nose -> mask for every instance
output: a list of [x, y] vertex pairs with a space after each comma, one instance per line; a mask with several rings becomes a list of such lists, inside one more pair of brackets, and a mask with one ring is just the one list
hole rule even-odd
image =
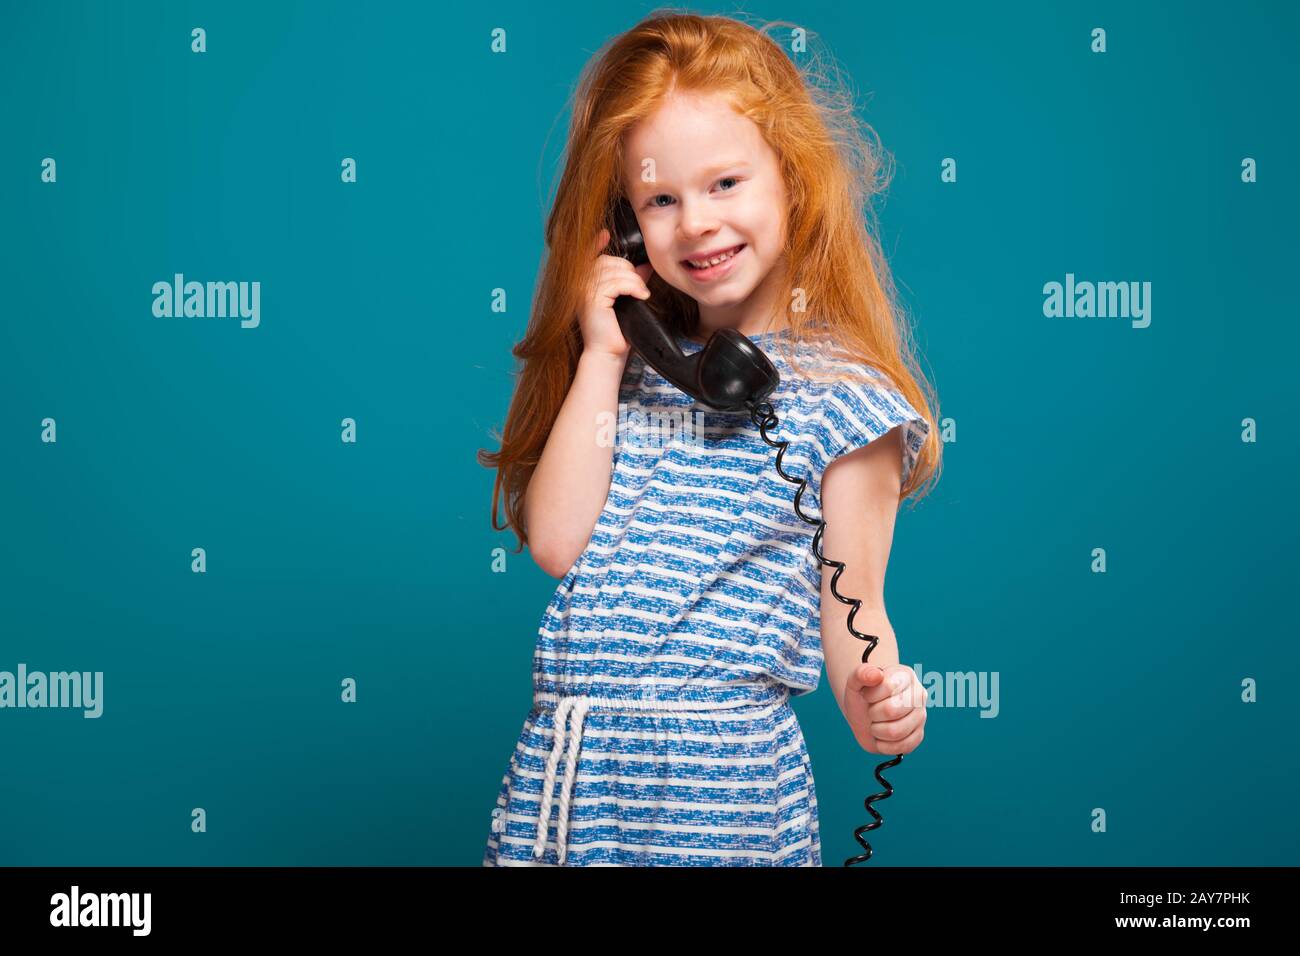
[[682, 200], [681, 205], [681, 214], [679, 222], [679, 229], [683, 240], [687, 243], [696, 243], [698, 239], [711, 233], [716, 232], [719, 226], [716, 215], [712, 214], [705, 202], [692, 200]]

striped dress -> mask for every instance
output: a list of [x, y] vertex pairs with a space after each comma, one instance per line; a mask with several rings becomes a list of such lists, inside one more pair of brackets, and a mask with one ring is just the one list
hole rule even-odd
[[[533, 701], [500, 784], [482, 863], [486, 866], [821, 866], [817, 800], [807, 747], [789, 698], [816, 690], [823, 664], [820, 636], [821, 569], [810, 550], [814, 528], [793, 513], [795, 486], [775, 473], [775, 449], [765, 444], [747, 412], [707, 411], [632, 354], [619, 388], [619, 421], [607, 429], [614, 446], [611, 487], [587, 548], [561, 581], [541, 620], [534, 653]], [[905, 480], [930, 428], [900, 394], [880, 382], [799, 380], [774, 345], [784, 331], [750, 336], [778, 368], [782, 383], [769, 399], [780, 421], [775, 437], [792, 442], [782, 462], [788, 475], [812, 474], [800, 505], [809, 516], [819, 516], [821, 474], [830, 461], [902, 425]], [[804, 342], [798, 360], [826, 369], [829, 350]], [[678, 340], [688, 355], [703, 347], [683, 337]]]

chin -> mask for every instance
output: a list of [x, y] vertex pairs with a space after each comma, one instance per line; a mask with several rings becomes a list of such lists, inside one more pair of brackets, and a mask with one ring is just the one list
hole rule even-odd
[[712, 292], [707, 295], [694, 295], [695, 302], [714, 307], [726, 307], [733, 306], [743, 303], [752, 293], [753, 289], [744, 289], [735, 291], [729, 290], [722, 292]]

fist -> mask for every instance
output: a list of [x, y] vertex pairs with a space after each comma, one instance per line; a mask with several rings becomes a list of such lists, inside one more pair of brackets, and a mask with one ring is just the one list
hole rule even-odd
[[927, 693], [912, 669], [900, 664], [887, 665], [883, 668], [869, 663], [859, 663], [847, 680], [844, 697], [845, 715], [859, 744], [868, 752], [884, 755], [900, 755], [912, 752], [923, 739], [926, 716]]

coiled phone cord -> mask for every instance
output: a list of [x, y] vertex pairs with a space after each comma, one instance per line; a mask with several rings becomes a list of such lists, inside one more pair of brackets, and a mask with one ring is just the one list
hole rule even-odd
[[[825, 558], [820, 547], [826, 521], [809, 518], [800, 508], [800, 500], [807, 486], [807, 478], [800, 479], [786, 474], [780, 465], [790, 442], [773, 440], [767, 435], [767, 429], [779, 425], [772, 405], [767, 402], [756, 403], [751, 400], [745, 403], [765, 443], [778, 449], [775, 463], [777, 472], [783, 479], [798, 485], [794, 500], [794, 510], [801, 520], [818, 526], [812, 541], [812, 550], [822, 566], [830, 566], [836, 569], [830, 583], [833, 596], [842, 603], [853, 606], [847, 618], [848, 629], [855, 637], [868, 643], [860, 660], [865, 663], [879, 641], [878, 636], [861, 634], [853, 626], [854, 618], [862, 603], [859, 599], [846, 598], [837, 591], [836, 584], [845, 567], [845, 563]], [[884, 821], [872, 803], [890, 797], [894, 791], [881, 772], [902, 763], [902, 754], [882, 763], [875, 768], [875, 777], [886, 789], [865, 798], [864, 807], [874, 818], [873, 822], [856, 828], [853, 835], [865, 852], [846, 860], [843, 865], [847, 867], [863, 863], [871, 858], [872, 848], [863, 835], [880, 827]]]

